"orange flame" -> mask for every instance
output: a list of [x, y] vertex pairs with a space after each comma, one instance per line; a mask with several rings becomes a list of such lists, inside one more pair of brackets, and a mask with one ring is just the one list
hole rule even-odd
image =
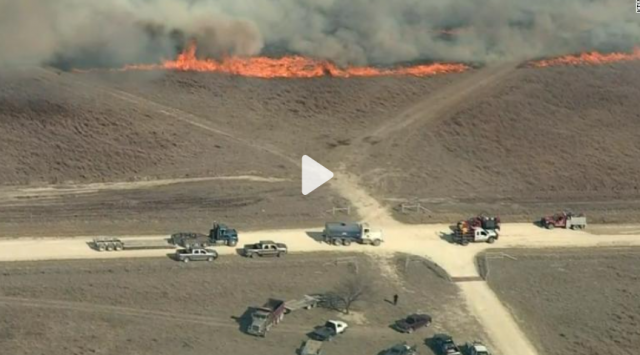
[[217, 72], [250, 77], [267, 78], [308, 78], [325, 76], [342, 77], [359, 77], [400, 75], [427, 76], [439, 74], [462, 72], [470, 68], [463, 64], [437, 63], [388, 69], [358, 66], [352, 66], [341, 68], [331, 62], [312, 59], [300, 56], [288, 56], [280, 58], [256, 57], [229, 57], [219, 61], [208, 59], [197, 59], [196, 54], [196, 46], [193, 41], [175, 60], [165, 61], [161, 64], [141, 65], [127, 65], [122, 70], [169, 70], [207, 72]]
[[611, 53], [589, 52], [576, 55], [571, 55], [548, 59], [531, 62], [530, 65], [534, 67], [543, 67], [569, 65], [600, 65], [618, 62], [640, 60], [640, 48], [636, 48], [630, 53], [617, 52]]

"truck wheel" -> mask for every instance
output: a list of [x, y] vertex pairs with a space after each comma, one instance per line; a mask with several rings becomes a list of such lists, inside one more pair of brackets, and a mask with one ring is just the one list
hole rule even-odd
[[207, 261], [210, 262], [214, 261], [214, 258], [213, 257], [209, 257], [208, 256]]
[[106, 248], [104, 244], [103, 243], [99, 243], [98, 245], [97, 243], [97, 250], [101, 252], [105, 251]]
[[342, 242], [343, 245], [345, 246], [349, 246], [351, 243], [351, 241], [347, 239], [343, 239]]
[[490, 244], [492, 244], [497, 240], [493, 237], [489, 237], [491, 238], [488, 238], [487, 242]]
[[278, 252], [277, 255], [278, 258], [280, 258], [282, 254], [283, 253]]
[[185, 257], [187, 258], [184, 258], [183, 262], [185, 263], [189, 263], [190, 262], [190, 258], [189, 257]]
[[333, 239], [333, 244], [337, 246], [341, 245], [342, 243], [340, 239], [336, 238], [337, 239]]
[[249, 253], [248, 256], [250, 258], [254, 258], [255, 253], [254, 255], [254, 253]]
[[467, 246], [469, 243], [469, 241], [467, 240], [462, 240], [461, 243], [462, 246]]
[[115, 246], [115, 250], [118, 251], [122, 251], [123, 249], [123, 244], [119, 243], [118, 242]]
[[114, 249], [114, 245], [112, 243], [108, 243], [110, 244], [107, 244], [106, 250], [109, 251], [113, 251]]
[[555, 226], [553, 224], [549, 223], [550, 224], [547, 224], [546, 228], [550, 230], [554, 229]]
[[237, 245], [237, 241], [230, 241], [229, 243], [228, 241], [228, 246], [233, 247]]
[[376, 246], [380, 246], [381, 244], [381, 243], [380, 239], [376, 239], [373, 241], [373, 245]]

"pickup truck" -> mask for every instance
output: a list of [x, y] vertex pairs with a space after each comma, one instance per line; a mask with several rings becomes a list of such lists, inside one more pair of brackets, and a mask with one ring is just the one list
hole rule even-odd
[[348, 325], [347, 323], [340, 321], [333, 320], [329, 320], [322, 326], [316, 327], [310, 335], [312, 339], [320, 341], [330, 341], [336, 336], [343, 333], [347, 329]]
[[267, 333], [274, 324], [278, 324], [284, 318], [285, 310], [285, 302], [280, 300], [271, 299], [262, 307], [256, 308], [251, 315], [251, 323], [247, 329], [248, 333], [256, 336], [265, 337]]
[[431, 324], [432, 320], [432, 316], [425, 314], [411, 314], [405, 318], [395, 322], [394, 327], [397, 330], [403, 333], [411, 333], [420, 328], [427, 327]]
[[244, 246], [243, 251], [244, 256], [252, 258], [257, 255], [262, 257], [265, 256], [275, 256], [279, 257], [282, 255], [287, 254], [288, 250], [286, 244], [281, 243], [277, 243], [273, 241], [261, 241], [254, 244], [248, 244]]
[[457, 346], [452, 337], [446, 334], [437, 334], [433, 337], [436, 347], [441, 355], [462, 355], [459, 347]]
[[218, 254], [215, 250], [211, 249], [194, 248], [192, 249], [180, 249], [176, 251], [175, 255], [175, 259], [186, 263], [192, 261], [213, 261], [218, 258]]

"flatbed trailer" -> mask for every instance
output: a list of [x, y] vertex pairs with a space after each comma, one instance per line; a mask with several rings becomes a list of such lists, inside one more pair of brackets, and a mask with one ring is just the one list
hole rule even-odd
[[302, 309], [308, 309], [315, 308], [322, 300], [321, 295], [306, 295], [301, 299], [285, 301], [285, 309], [286, 313], [288, 313]]
[[168, 239], [132, 239], [108, 238], [95, 238], [91, 244], [92, 248], [98, 251], [111, 251], [134, 250], [159, 249], [174, 249], [177, 247], [170, 243]]

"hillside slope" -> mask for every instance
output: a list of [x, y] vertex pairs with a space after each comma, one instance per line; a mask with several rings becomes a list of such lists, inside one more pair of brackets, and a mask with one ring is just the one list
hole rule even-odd
[[[640, 113], [636, 104], [640, 91], [640, 63], [629, 63], [598, 67], [561, 67], [541, 69], [521, 68], [507, 78], [499, 87], [475, 97], [437, 121], [415, 126], [370, 148], [372, 161], [361, 168], [371, 189], [386, 197], [435, 199], [442, 198], [454, 201], [546, 201], [571, 202], [610, 199], [637, 199], [640, 195], [640, 165], [637, 158], [640, 154]], [[370, 168], [388, 166], [383, 170]]]
[[276, 165], [283, 163], [268, 154], [171, 118], [156, 109], [118, 99], [101, 88], [100, 83], [77, 82], [70, 73], [58, 75], [38, 70], [0, 74], [0, 175], [0, 184], [45, 183], [101, 181], [114, 181], [140, 178], [231, 175], [236, 174], [272, 174], [283, 170]]

